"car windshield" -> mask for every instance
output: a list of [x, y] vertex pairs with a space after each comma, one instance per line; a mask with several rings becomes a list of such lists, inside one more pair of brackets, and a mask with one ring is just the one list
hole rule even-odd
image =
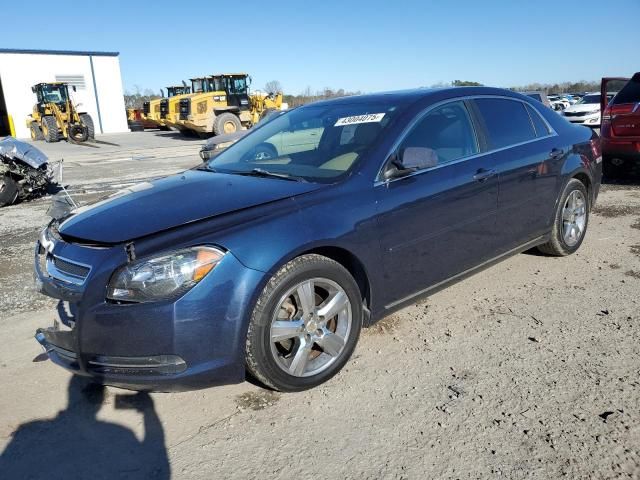
[[575, 104], [599, 104], [600, 102], [600, 94], [593, 94], [591, 95], [586, 95]]
[[207, 169], [224, 173], [267, 176], [279, 176], [283, 178], [324, 183], [333, 183], [350, 172], [358, 161], [386, 129], [398, 112], [397, 106], [386, 103], [354, 103], [350, 104], [342, 103], [306, 106], [285, 113], [267, 122], [208, 162]]

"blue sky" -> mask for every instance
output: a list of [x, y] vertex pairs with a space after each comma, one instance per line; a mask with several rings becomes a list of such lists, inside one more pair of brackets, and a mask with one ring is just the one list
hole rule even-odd
[[527, 1], [505, 0], [394, 1], [326, 0], [311, 2], [286, 0], [222, 2], [88, 0], [73, 7], [64, 0], [56, 2], [33, 0], [2, 6], [2, 48], [75, 49], [119, 52], [124, 86], [128, 90], [150, 88], [154, 90], [199, 75], [227, 71], [246, 71], [253, 76], [253, 88], [262, 88], [267, 80], [279, 80], [287, 93], [300, 93], [309, 85], [313, 91], [327, 87], [368, 92], [422, 86], [458, 79], [505, 87], [536, 82], [544, 83], [577, 80], [597, 80], [604, 75], [628, 75], [640, 69], [638, 42], [640, 0], [545, 0]]

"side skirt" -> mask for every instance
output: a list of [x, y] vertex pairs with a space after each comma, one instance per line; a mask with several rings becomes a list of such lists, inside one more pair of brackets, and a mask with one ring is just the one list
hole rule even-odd
[[516, 255], [548, 241], [551, 234], [545, 234], [484, 262], [476, 266], [459, 273], [449, 278], [389, 304], [384, 307], [384, 311], [381, 312], [373, 318], [370, 325], [390, 314], [405, 307], [419, 299], [428, 297], [428, 296], [484, 270], [512, 256]]

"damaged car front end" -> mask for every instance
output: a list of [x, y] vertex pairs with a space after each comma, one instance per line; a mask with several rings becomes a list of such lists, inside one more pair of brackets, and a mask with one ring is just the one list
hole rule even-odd
[[43, 195], [56, 183], [54, 167], [43, 152], [29, 144], [10, 137], [0, 141], [0, 207], [11, 205], [19, 201], [23, 201]]

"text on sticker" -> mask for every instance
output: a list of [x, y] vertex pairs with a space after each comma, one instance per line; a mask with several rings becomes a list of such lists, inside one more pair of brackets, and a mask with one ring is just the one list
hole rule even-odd
[[384, 113], [377, 113], [375, 114], [368, 114], [345, 117], [338, 119], [334, 126], [340, 126], [356, 124], [376, 122], [380, 122], [386, 114]]

